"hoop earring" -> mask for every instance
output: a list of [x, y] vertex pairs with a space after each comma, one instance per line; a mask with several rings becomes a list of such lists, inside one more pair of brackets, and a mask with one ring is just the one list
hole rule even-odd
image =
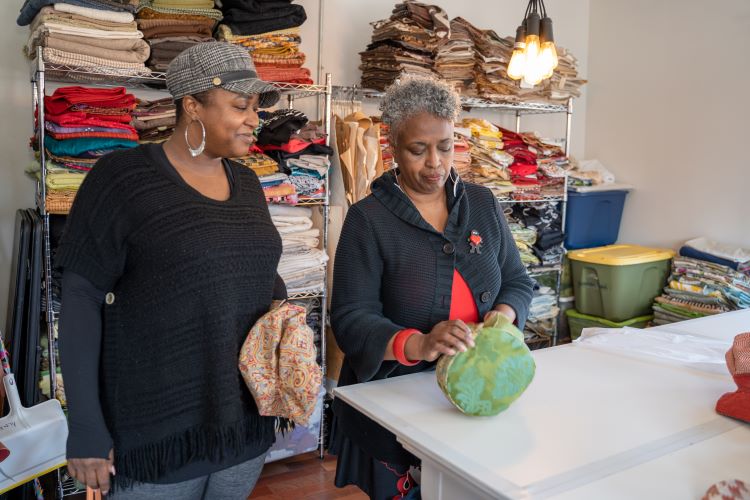
[[[200, 155], [204, 151], [206, 143], [206, 133], [205, 128], [201, 120], [196, 118], [195, 120], [191, 121], [185, 129], [185, 141], [187, 145], [189, 151], [192, 157], [196, 157]], [[199, 144], [198, 148], [194, 149], [190, 145], [188, 136], [189, 128], [194, 121], [197, 121], [201, 127], [202, 135], [201, 143]]]

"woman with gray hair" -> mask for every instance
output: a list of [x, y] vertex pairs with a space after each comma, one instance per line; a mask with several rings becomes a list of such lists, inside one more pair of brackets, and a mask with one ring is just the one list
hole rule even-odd
[[107, 493], [113, 480], [115, 499], [247, 499], [260, 473], [267, 451], [275, 439], [273, 417], [262, 417], [237, 368], [240, 348], [250, 328], [271, 306], [273, 300], [286, 298], [286, 290], [276, 271], [282, 250], [281, 239], [270, 218], [261, 185], [253, 171], [227, 159], [247, 154], [259, 123], [258, 110], [278, 102], [279, 91], [259, 79], [246, 49], [221, 42], [194, 44], [170, 63], [165, 80], [178, 108], [175, 132], [164, 144], [148, 144], [103, 156], [86, 178], [76, 198], [56, 255], [56, 265], [63, 269], [62, 307], [59, 325], [61, 359], [69, 412], [68, 468], [72, 476], [88, 486]]
[[[349, 208], [337, 249], [332, 296], [331, 319], [335, 337], [345, 356], [338, 383], [342, 386], [433, 369], [437, 357], [465, 350], [473, 345], [467, 323], [486, 321], [494, 314], [504, 314], [523, 329], [532, 295], [532, 286], [498, 202], [488, 188], [462, 182], [453, 167], [453, 123], [460, 111], [460, 98], [446, 83], [420, 77], [391, 85], [381, 105], [383, 121], [389, 126], [390, 142], [397, 166], [374, 181], [371, 195]], [[333, 403], [334, 414], [330, 451], [338, 456], [336, 486], [355, 484], [376, 500], [407, 495], [413, 484], [408, 470], [420, 463], [398, 443], [394, 435], [337, 398]]]

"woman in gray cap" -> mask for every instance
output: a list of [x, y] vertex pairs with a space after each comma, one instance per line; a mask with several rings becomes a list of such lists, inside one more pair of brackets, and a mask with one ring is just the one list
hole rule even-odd
[[221, 42], [197, 44], [175, 58], [167, 71], [167, 86], [177, 105], [176, 132], [162, 145], [147, 144], [103, 157], [89, 174], [77, 195], [56, 255], [56, 265], [63, 270], [62, 308], [59, 326], [61, 359], [69, 409], [68, 466], [74, 478], [107, 494], [114, 481], [114, 499], [247, 499], [260, 473], [267, 450], [274, 441], [274, 417], [261, 417], [238, 369], [238, 355], [248, 330], [276, 299], [286, 298], [285, 286], [276, 271], [282, 249], [280, 237], [271, 220], [259, 180], [251, 170], [226, 159], [246, 154], [255, 139], [259, 108], [271, 106], [280, 98], [277, 89], [259, 80], [247, 50]]

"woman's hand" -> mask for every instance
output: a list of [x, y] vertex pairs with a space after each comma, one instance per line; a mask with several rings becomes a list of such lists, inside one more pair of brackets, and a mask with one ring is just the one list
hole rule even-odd
[[115, 471], [113, 457], [113, 450], [110, 450], [108, 459], [96, 458], [69, 458], [67, 467], [71, 476], [88, 487], [97, 490], [101, 490], [102, 494], [107, 495], [110, 489], [110, 474], [115, 476]]
[[491, 310], [486, 313], [483, 319], [483, 323], [492, 324], [493, 322], [493, 318], [498, 315], [503, 315], [507, 317], [512, 324], [516, 319], [516, 314], [514, 309], [508, 305], [504, 304], [500, 304]]
[[[412, 336], [407, 343], [406, 350], [406, 354], [409, 359], [419, 359], [427, 361], [433, 361], [443, 354], [452, 355], [458, 352], [467, 350], [475, 346], [470, 328], [461, 320], [449, 320], [438, 323], [428, 334]], [[409, 351], [414, 352], [417, 355], [413, 358], [409, 356]], [[414, 343], [412, 351], [410, 344], [413, 338]]]

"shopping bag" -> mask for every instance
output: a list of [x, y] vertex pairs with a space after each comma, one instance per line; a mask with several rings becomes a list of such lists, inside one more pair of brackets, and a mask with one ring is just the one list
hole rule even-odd
[[10, 411], [8, 415], [0, 418], [0, 441], [9, 451], [7, 458], [0, 463], [0, 494], [7, 491], [66, 464], [65, 450], [68, 431], [66, 418], [58, 401], [53, 399], [28, 408], [22, 406], [16, 382], [8, 366], [4, 347], [0, 339], [5, 376], [3, 382]]

